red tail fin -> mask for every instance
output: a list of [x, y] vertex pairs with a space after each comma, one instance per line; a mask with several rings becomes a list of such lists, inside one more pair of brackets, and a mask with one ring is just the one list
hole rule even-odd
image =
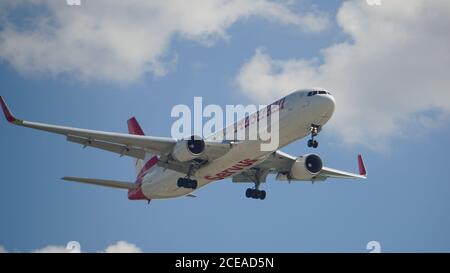
[[128, 129], [129, 134], [140, 135], [145, 135], [142, 129], [134, 116], [127, 121]]
[[[135, 159], [135, 166], [137, 177], [135, 183], [139, 186], [134, 189], [130, 189], [128, 192], [128, 198], [131, 200], [149, 200], [144, 194], [141, 187], [142, 179], [146, 172], [149, 168], [150, 164], [154, 164], [152, 166], [156, 164], [149, 161], [149, 159], [152, 156], [148, 153], [145, 154], [145, 159]], [[145, 135], [142, 129], [137, 121], [135, 117], [131, 117], [127, 122], [129, 134], [138, 135], [144, 136]], [[148, 162], [145, 164], [143, 163]], [[157, 162], [157, 157], [156, 160]]]
[[[146, 152], [145, 155], [144, 159], [135, 159], [134, 164], [135, 162], [136, 175], [137, 173], [136, 183], [140, 184], [142, 182], [142, 178], [146, 173], [152, 167], [157, 163], [158, 159], [157, 157], [150, 153]], [[128, 129], [129, 134], [138, 135], [144, 136], [145, 135], [142, 129], [134, 116], [127, 121]]]

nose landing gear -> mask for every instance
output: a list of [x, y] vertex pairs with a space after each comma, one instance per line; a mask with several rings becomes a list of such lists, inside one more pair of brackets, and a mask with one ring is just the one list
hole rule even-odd
[[309, 147], [316, 148], [318, 147], [318, 143], [317, 141], [313, 139], [309, 139], [307, 145]]
[[318, 134], [321, 130], [321, 126], [319, 125], [311, 124], [310, 130], [311, 134], [311, 139], [308, 140], [307, 145], [309, 147], [316, 148], [318, 147], [318, 143], [317, 140], [314, 139]]

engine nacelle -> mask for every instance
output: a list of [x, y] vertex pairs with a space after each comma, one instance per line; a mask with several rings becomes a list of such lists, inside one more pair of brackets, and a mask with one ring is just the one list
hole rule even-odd
[[192, 160], [201, 156], [205, 149], [205, 144], [204, 140], [200, 137], [192, 135], [189, 139], [185, 139], [178, 141], [174, 147], [172, 152], [171, 154], [174, 159], [181, 162], [184, 162]]
[[296, 159], [295, 163], [292, 165], [290, 175], [291, 178], [297, 180], [310, 180], [322, 170], [323, 164], [321, 159], [318, 155], [314, 154], [307, 154]]

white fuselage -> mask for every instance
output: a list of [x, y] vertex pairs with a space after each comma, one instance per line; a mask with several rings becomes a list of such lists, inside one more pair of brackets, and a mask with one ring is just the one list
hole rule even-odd
[[[283, 147], [310, 134], [311, 124], [319, 125], [323, 126], [331, 117], [334, 111], [335, 102], [333, 97], [329, 93], [323, 94], [307, 95], [312, 90], [304, 90], [294, 92], [284, 98], [283, 106], [279, 111], [279, 148]], [[233, 148], [225, 155], [209, 163], [198, 170], [192, 178], [198, 180], [198, 188], [206, 185], [211, 182], [218, 180], [217, 177], [227, 178], [222, 174], [231, 168], [233, 170], [232, 174], [228, 171], [230, 177], [256, 165], [269, 155], [274, 151], [262, 151], [261, 146], [262, 141], [248, 140], [244, 140], [239, 144]], [[141, 187], [144, 195], [149, 199], [156, 199], [169, 198], [187, 195], [194, 190], [191, 189], [177, 187], [177, 179], [186, 175], [184, 174], [157, 166], [154, 166], [143, 178]], [[224, 134], [224, 129], [205, 139], [212, 140], [216, 137]], [[233, 168], [234, 166], [239, 166], [239, 168]]]

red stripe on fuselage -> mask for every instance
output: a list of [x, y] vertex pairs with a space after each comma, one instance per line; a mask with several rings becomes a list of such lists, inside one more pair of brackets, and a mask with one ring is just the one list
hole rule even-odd
[[142, 179], [145, 175], [152, 167], [156, 165], [158, 161], [158, 157], [157, 156], [153, 156], [150, 160], [148, 160], [140, 171], [138, 175], [137, 174], [136, 182], [137, 182]]
[[142, 189], [140, 184], [136, 189], [129, 190], [128, 193], [128, 199], [131, 200], [150, 200], [143, 194]]
[[149, 160], [148, 160], [139, 173], [137, 177], [135, 182], [137, 185], [137, 187], [128, 191], [128, 199], [131, 200], [148, 200], [148, 199], [143, 193], [141, 186], [143, 177], [147, 174], [150, 169], [157, 164], [158, 160], [158, 156], [154, 156]]

